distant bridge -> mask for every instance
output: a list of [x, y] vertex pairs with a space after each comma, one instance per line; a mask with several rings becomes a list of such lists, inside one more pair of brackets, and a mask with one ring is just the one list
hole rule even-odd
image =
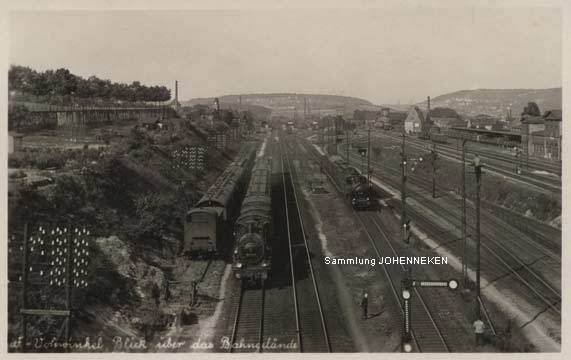
[[9, 130], [20, 132], [27, 132], [48, 129], [55, 129], [68, 127], [75, 128], [97, 127], [103, 125], [124, 122], [131, 120], [145, 121], [153, 121], [160, 118], [164, 119], [176, 115], [176, 111], [171, 106], [152, 106], [130, 107], [74, 107], [72, 106], [64, 107], [49, 106], [33, 107], [28, 108], [27, 116], [16, 116], [9, 119]]

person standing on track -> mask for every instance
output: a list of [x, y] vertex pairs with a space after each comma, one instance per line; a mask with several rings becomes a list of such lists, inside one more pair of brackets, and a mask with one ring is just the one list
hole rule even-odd
[[368, 295], [365, 291], [364, 293], [361, 301], [362, 317], [363, 319], [367, 319], [368, 315]]
[[475, 346], [478, 347], [482, 345], [483, 345], [483, 335], [485, 326], [483, 321], [478, 318], [474, 321], [473, 325], [475, 336]]
[[194, 306], [195, 303], [197, 299], [197, 287], [198, 283], [197, 282], [194, 278], [191, 283], [191, 301], [190, 303], [191, 307]]
[[155, 305], [158, 307], [160, 304], [160, 298], [161, 292], [157, 284], [155, 283], [154, 282], [151, 290], [151, 294], [155, 302]]

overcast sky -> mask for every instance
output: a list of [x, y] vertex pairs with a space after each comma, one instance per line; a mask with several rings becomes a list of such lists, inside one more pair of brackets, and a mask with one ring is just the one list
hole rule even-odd
[[483, 88], [544, 88], [561, 86], [561, 12], [555, 8], [461, 8], [437, 9], [408, 7], [399, 9], [330, 9], [142, 11], [22, 12], [13, 13], [10, 19], [10, 62], [42, 70], [63, 67], [86, 78], [91, 75], [127, 83], [137, 80], [149, 85], [165, 85], [174, 89], [174, 80], [179, 79], [180, 99], [242, 93], [285, 92], [337, 94], [361, 97], [376, 103], [409, 103], [423, 100], [427, 95], [436, 96], [457, 90]]

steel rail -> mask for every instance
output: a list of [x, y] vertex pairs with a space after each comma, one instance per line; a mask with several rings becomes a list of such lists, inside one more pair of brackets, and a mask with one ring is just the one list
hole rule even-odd
[[296, 322], [296, 327], [297, 339], [300, 351], [302, 351], [302, 343], [301, 334], [299, 313], [298, 300], [296, 289], [296, 284], [294, 271], [293, 254], [292, 249], [291, 234], [289, 213], [287, 202], [286, 180], [285, 176], [283, 156], [283, 147], [280, 142], [280, 155], [282, 175], [284, 196], [284, 203], [286, 216], [286, 220], [287, 230], [289, 255], [290, 259], [290, 269], [292, 282], [292, 286], [294, 301], [295, 316]]
[[[421, 301], [423, 307], [435, 329], [446, 351], [450, 352], [450, 349], [445, 340], [423, 298], [415, 287], [415, 292]], [[370, 243], [378, 257], [381, 258], [380, 252], [373, 238], [360, 215], [352, 207], [351, 209], [353, 213], [365, 231]], [[385, 276], [389, 281], [393, 296], [398, 304], [401, 305], [401, 298], [395, 286], [393, 277], [392, 277], [385, 264], [383, 263], [382, 268]], [[325, 168], [325, 173], [338, 192], [341, 193], [341, 189], [331, 174]], [[375, 225], [380, 232], [384, 239], [390, 247], [395, 255], [398, 255], [388, 240], [385, 233], [380, 228], [375, 221]], [[415, 332], [412, 328], [412, 337], [416, 345], [417, 349], [422, 350]], [[312, 148], [308, 152], [315, 157], [316, 156]], [[403, 311], [402, 306], [399, 306], [402, 315]], [[404, 271], [404, 267], [401, 264], [401, 266]]]
[[294, 176], [293, 174], [297, 174], [295, 169], [292, 165], [286, 152], [285, 156], [288, 166], [290, 170], [290, 180], [292, 184], [293, 190], [293, 195], [299, 216], [298, 216], [301, 226], [302, 236], [304, 241], [305, 247], [305, 253], [307, 258], [311, 276], [312, 280], [313, 287], [318, 306], [321, 322], [322, 327], [327, 348], [330, 353], [331, 351], [331, 346], [328, 333], [324, 315], [323, 309], [320, 298], [318, 287], [315, 279], [315, 275], [310, 254], [309, 251], [309, 247], [304, 227], [304, 223], [302, 219], [295, 184], [293, 180]]

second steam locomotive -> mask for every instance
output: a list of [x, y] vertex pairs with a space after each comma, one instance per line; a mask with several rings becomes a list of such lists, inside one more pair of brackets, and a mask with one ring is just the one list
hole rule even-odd
[[375, 194], [367, 179], [367, 177], [362, 174], [353, 166], [348, 166], [346, 162], [335, 156], [331, 158], [323, 161], [323, 165], [328, 174], [333, 177], [338, 184], [342, 185], [341, 188], [345, 197], [352, 207], [357, 210], [366, 210], [370, 209], [373, 203], [373, 199]]

